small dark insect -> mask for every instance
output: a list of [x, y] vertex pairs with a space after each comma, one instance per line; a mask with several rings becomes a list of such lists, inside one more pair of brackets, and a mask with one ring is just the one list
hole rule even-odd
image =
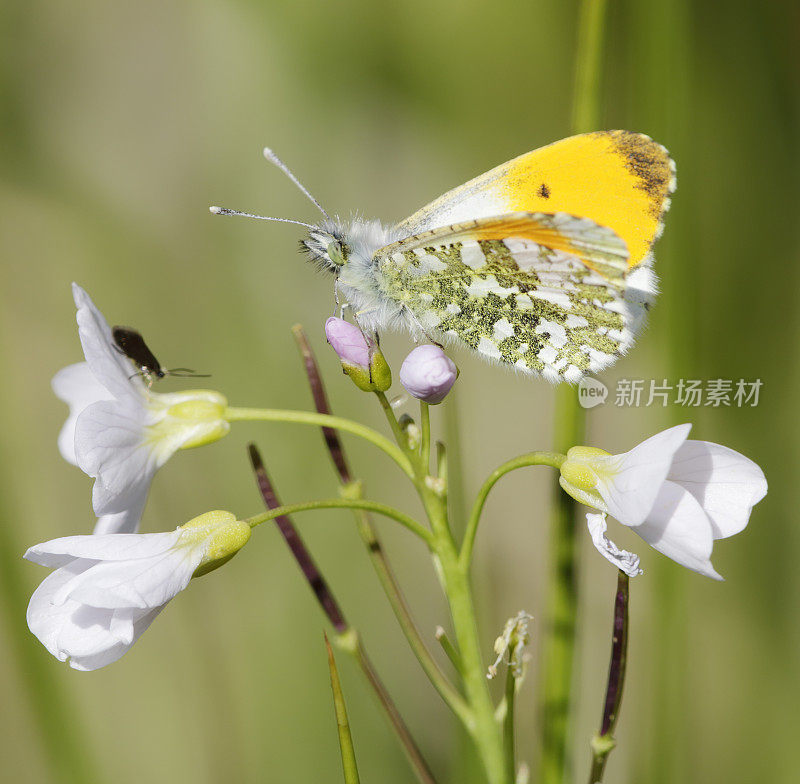
[[147, 383], [151, 385], [154, 379], [161, 379], [168, 375], [195, 377], [208, 377], [208, 374], [198, 374], [187, 368], [164, 369], [148, 346], [139, 332], [128, 327], [114, 326], [111, 331], [117, 349], [134, 363]]

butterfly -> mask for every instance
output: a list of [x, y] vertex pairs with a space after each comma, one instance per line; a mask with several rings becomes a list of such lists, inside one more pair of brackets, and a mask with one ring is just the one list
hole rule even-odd
[[212, 207], [211, 212], [296, 223], [310, 230], [301, 245], [315, 263], [334, 274], [337, 301], [346, 300], [363, 332], [374, 334], [386, 329], [405, 329], [417, 340], [454, 341], [478, 353], [482, 358], [552, 381], [576, 382], [587, 372], [598, 372], [612, 363], [631, 346], [658, 291], [651, 248], [663, 231], [663, 219], [676, 186], [675, 166], [666, 149], [643, 134], [618, 130], [594, 132], [570, 137], [515, 158], [450, 191], [396, 225], [386, 225], [374, 220], [331, 218], [282, 161], [268, 148], [263, 152], [316, 204], [326, 219], [317, 225]]

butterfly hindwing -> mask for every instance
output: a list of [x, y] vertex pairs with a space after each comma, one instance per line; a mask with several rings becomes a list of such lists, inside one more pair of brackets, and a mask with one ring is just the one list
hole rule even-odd
[[379, 250], [375, 258], [387, 296], [401, 301], [423, 333], [456, 339], [485, 357], [552, 380], [576, 381], [586, 371], [599, 371], [625, 351], [644, 312], [647, 293], [629, 286], [626, 245], [615, 233], [586, 219], [564, 214], [522, 214], [518, 213], [444, 227], [402, 240]]

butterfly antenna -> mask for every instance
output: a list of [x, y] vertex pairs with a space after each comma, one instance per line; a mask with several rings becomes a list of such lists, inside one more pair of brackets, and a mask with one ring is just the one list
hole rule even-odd
[[312, 230], [318, 228], [307, 223], [291, 219], [265, 216], [258, 215], [217, 206], [212, 206], [208, 208], [212, 214], [219, 215], [227, 215], [247, 217], [262, 220], [289, 223], [302, 226]]
[[282, 160], [269, 148], [265, 147], [263, 150], [264, 157], [270, 162], [278, 167], [298, 188], [322, 213], [329, 222], [331, 218], [319, 202], [299, 180]]

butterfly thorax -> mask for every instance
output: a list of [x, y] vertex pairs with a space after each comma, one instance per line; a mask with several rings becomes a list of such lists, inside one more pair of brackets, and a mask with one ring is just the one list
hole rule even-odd
[[401, 235], [396, 229], [384, 226], [378, 221], [370, 221], [354, 218], [348, 224], [337, 219], [314, 228], [300, 245], [321, 269], [329, 270], [335, 274], [337, 292], [350, 306], [359, 324], [367, 331], [389, 326], [401, 315], [402, 305], [388, 297], [375, 258], [376, 251], [396, 241]]

